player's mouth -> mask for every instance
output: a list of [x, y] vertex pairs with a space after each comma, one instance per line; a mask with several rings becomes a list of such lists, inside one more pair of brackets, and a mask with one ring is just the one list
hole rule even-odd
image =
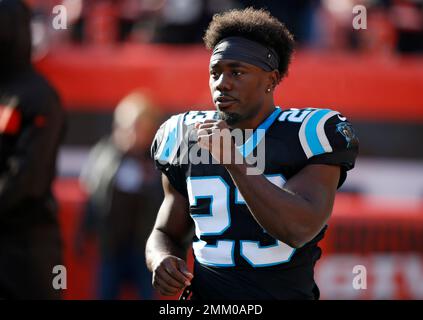
[[218, 109], [223, 111], [224, 110], [228, 109], [232, 106], [238, 102], [238, 100], [232, 97], [226, 95], [224, 96], [219, 96], [216, 98], [215, 99], [215, 104]]

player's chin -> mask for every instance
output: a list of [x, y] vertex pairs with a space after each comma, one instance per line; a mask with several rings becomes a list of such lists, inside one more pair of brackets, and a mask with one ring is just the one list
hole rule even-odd
[[238, 114], [240, 113], [224, 111], [219, 111], [221, 120], [224, 120], [230, 126], [231, 126], [237, 123], [242, 119], [242, 115]]

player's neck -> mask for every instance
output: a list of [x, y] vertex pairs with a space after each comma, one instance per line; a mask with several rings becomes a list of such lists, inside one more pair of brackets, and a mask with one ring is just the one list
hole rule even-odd
[[243, 129], [255, 129], [269, 117], [275, 109], [275, 106], [272, 99], [272, 101], [261, 108], [254, 118], [246, 120], [236, 124], [234, 127], [236, 128]]

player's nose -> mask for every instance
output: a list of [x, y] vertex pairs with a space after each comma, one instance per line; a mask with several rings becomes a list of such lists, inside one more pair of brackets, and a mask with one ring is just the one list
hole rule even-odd
[[215, 80], [214, 86], [216, 90], [223, 91], [223, 92], [230, 91], [232, 87], [232, 81], [230, 77], [230, 76], [223, 72], [222, 72], [219, 77], [219, 78]]

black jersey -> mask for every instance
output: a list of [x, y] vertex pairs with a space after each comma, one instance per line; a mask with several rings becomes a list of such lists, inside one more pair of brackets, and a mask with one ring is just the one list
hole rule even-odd
[[[313, 278], [314, 265], [320, 256], [321, 252], [316, 243], [323, 238], [326, 227], [312, 240], [300, 248], [295, 249], [269, 235], [254, 219], [247, 206], [244, 199], [225, 168], [221, 164], [205, 163], [193, 163], [192, 158], [188, 155], [195, 145], [194, 124], [209, 119], [218, 119], [218, 113], [214, 111], [200, 112], [189, 111], [172, 117], [160, 127], [152, 146], [152, 151], [157, 167], [168, 177], [171, 184], [182, 194], [187, 197], [190, 204], [190, 214], [195, 226], [195, 234], [192, 245], [195, 259], [193, 286], [193, 297], [199, 299], [313, 299], [318, 297], [318, 291]], [[338, 187], [345, 181], [347, 171], [353, 168], [358, 149], [358, 142], [351, 124], [338, 112], [327, 109], [292, 109], [282, 110], [277, 106], [274, 111], [255, 131], [240, 149], [246, 158], [261, 146], [265, 145], [265, 161], [264, 174], [267, 179], [279, 187], [308, 164], [322, 164], [339, 165], [341, 169], [341, 176]]]

